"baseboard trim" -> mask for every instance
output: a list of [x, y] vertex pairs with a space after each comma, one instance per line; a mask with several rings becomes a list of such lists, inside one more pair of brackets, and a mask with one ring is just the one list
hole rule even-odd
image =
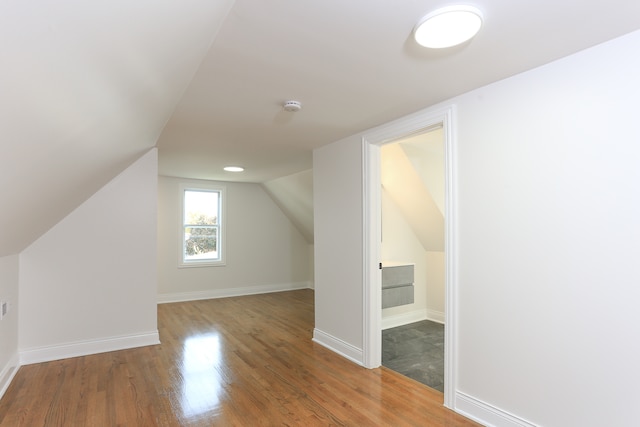
[[492, 427], [537, 427], [536, 425], [521, 418], [493, 406], [487, 403], [460, 392], [456, 392], [455, 397], [455, 411], [467, 417], [484, 425]]
[[85, 341], [75, 342], [58, 345], [21, 350], [19, 354], [20, 365], [25, 365], [82, 356], [139, 347], [160, 344], [158, 331], [148, 333]]
[[297, 282], [285, 284], [260, 285], [234, 288], [216, 289], [202, 291], [175, 293], [158, 294], [157, 299], [157, 304], [191, 301], [197, 300], [212, 299], [269, 293], [305, 289], [313, 289], [309, 281], [304, 282]]
[[20, 366], [18, 353], [15, 353], [10, 359], [0, 372], [0, 400], [8, 388], [16, 374]]
[[445, 313], [443, 312], [427, 309], [427, 320], [442, 324], [445, 324]]
[[363, 353], [362, 349], [356, 347], [342, 340], [324, 332], [316, 328], [313, 333], [313, 341], [319, 344], [355, 363], [361, 366], [364, 366], [363, 361]]
[[396, 315], [388, 316], [382, 318], [381, 326], [382, 330], [396, 327], [428, 319], [428, 313], [426, 309], [422, 309], [420, 310], [416, 310], [409, 312]]

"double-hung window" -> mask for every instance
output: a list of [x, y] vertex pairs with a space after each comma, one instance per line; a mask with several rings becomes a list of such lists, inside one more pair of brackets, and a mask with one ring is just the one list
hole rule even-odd
[[184, 267], [195, 266], [203, 266], [224, 265], [224, 231], [223, 226], [224, 214], [224, 187], [207, 187], [203, 188], [186, 186], [181, 186], [182, 199], [181, 250], [181, 260], [180, 265]]

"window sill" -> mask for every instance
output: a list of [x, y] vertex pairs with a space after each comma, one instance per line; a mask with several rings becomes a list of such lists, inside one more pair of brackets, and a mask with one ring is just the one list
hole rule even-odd
[[189, 268], [210, 267], [219, 267], [226, 266], [226, 262], [222, 261], [194, 261], [190, 262], [180, 262], [178, 266], [178, 268]]

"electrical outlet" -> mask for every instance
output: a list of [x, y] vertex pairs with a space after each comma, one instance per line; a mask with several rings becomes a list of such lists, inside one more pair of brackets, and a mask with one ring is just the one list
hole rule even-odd
[[8, 303], [7, 301], [3, 301], [1, 302], [0, 303], [0, 320], [6, 316], [8, 311]]

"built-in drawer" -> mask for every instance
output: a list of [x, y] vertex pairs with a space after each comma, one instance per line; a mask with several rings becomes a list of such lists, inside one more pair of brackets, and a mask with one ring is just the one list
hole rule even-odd
[[390, 265], [383, 263], [382, 266], [382, 308], [387, 308], [414, 303], [414, 264], [404, 264], [394, 263]]
[[382, 289], [406, 285], [414, 283], [414, 265], [412, 264], [386, 266], [383, 262], [382, 269]]
[[382, 309], [387, 308], [410, 304], [414, 303], [414, 285], [404, 285], [383, 289], [382, 290]]

